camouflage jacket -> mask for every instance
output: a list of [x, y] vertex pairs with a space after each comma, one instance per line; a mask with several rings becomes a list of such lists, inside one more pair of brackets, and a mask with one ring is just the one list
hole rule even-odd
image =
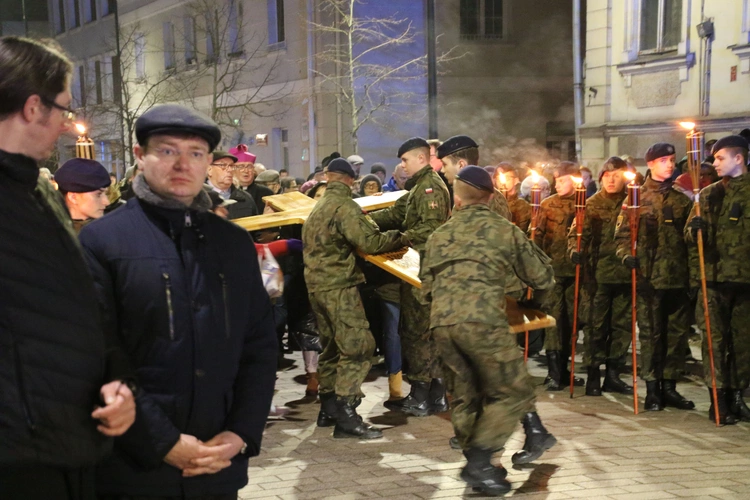
[[[586, 202], [581, 242], [581, 252], [585, 260], [581, 262], [588, 272], [584, 273], [587, 277], [593, 277], [597, 283], [616, 284], [626, 284], [631, 282], [631, 273], [622, 263], [621, 259], [616, 254], [617, 246], [615, 240], [615, 227], [623, 204], [627, 196], [626, 191], [611, 195], [602, 190], [589, 198]], [[571, 253], [576, 250], [577, 231], [575, 220], [568, 235], [568, 249]]]
[[[688, 262], [687, 245], [684, 240], [683, 232], [692, 203], [687, 196], [673, 188], [665, 189], [665, 185], [648, 177], [641, 188], [637, 245], [637, 255], [640, 261], [640, 274], [655, 289], [675, 289], [688, 287]], [[621, 260], [631, 254], [630, 219], [629, 209], [623, 208], [620, 213], [615, 234], [617, 257]]]
[[426, 255], [422, 263], [420, 275], [423, 297], [431, 303], [430, 324], [431, 328], [471, 322], [507, 327], [505, 308], [506, 285], [510, 276], [517, 275], [526, 283], [536, 289], [545, 289], [553, 286], [554, 278], [549, 258], [517, 228], [507, 220], [490, 211], [488, 206], [479, 204], [458, 208], [450, 220], [434, 232], [427, 242]]
[[[704, 188], [700, 193], [700, 204], [701, 214], [708, 224], [708, 230], [704, 237], [704, 251], [706, 278], [708, 282], [725, 282], [750, 284], [750, 172], [734, 178], [725, 178]], [[691, 274], [698, 278], [698, 259], [691, 259]], [[686, 227], [685, 236], [687, 241], [692, 242], [691, 230]], [[690, 214], [691, 219], [694, 214], [694, 210]]]
[[379, 227], [385, 230], [392, 229], [398, 229], [402, 231], [414, 249], [420, 252], [420, 257], [423, 257], [424, 246], [430, 234], [447, 220], [450, 214], [451, 201], [445, 184], [433, 169], [428, 164], [415, 174], [407, 183], [408, 195], [402, 197], [391, 207], [369, 214]]
[[511, 215], [511, 222], [524, 232], [528, 232], [532, 214], [531, 205], [525, 200], [519, 197], [517, 191], [516, 194], [508, 196], [507, 201]]
[[491, 211], [510, 221], [511, 219], [511, 213], [510, 208], [507, 201], [505, 197], [499, 190], [495, 189], [494, 195], [490, 201], [489, 207]]
[[352, 199], [351, 189], [343, 183], [333, 182], [328, 185], [326, 192], [313, 208], [302, 229], [304, 272], [305, 281], [310, 292], [323, 291], [353, 286], [364, 282], [364, 275], [355, 263], [355, 249], [360, 249], [370, 255], [395, 250], [406, 245], [399, 231], [380, 232], [378, 228]]
[[556, 277], [568, 277], [575, 276], [575, 266], [570, 259], [567, 250], [567, 237], [575, 217], [575, 204], [574, 193], [564, 197], [556, 194], [544, 199], [541, 203], [534, 237], [534, 241], [552, 260], [552, 265]]

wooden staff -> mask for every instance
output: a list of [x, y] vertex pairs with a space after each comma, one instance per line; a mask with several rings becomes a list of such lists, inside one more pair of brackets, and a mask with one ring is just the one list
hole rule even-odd
[[[703, 157], [704, 133], [695, 129], [695, 123], [682, 123], [690, 129], [686, 137], [688, 166], [693, 187], [695, 216], [701, 217], [700, 204], [700, 176], [701, 162]], [[720, 426], [720, 417], [717, 396], [717, 390], [709, 310], [708, 304], [702, 229], [698, 229], [697, 238], [702, 294], [704, 318], [705, 322], [711, 374], [714, 413], [716, 426]]]
[[[539, 176], [536, 172], [532, 171], [532, 179], [534, 182], [530, 194], [532, 212], [530, 237], [533, 242], [538, 222], [538, 218], [540, 210], [541, 198], [541, 189], [539, 185]], [[527, 362], [529, 350], [529, 329], [525, 328], [524, 362]], [[532, 296], [532, 287], [527, 287], [527, 300], [531, 300]], [[500, 174], [503, 176], [504, 179], [504, 174]]]
[[[631, 254], [635, 258], [637, 255], [637, 243], [639, 227], [639, 221], [640, 187], [635, 181], [636, 175], [634, 172], [628, 172], [624, 174], [630, 181], [627, 187], [628, 189], [627, 207], [629, 212], [630, 218]], [[632, 356], [633, 388], [634, 397], [633, 402], [634, 414], [638, 415], [637, 365], [637, 328], [636, 324], [637, 320], [637, 309], [636, 305], [637, 295], [637, 271], [634, 267], [631, 271], [631, 302]]]
[[[570, 397], [573, 398], [574, 392], [574, 378], [576, 347], [577, 341], [578, 319], [579, 295], [580, 275], [581, 267], [580, 262], [576, 265], [575, 277], [574, 300], [572, 331], [571, 342], [572, 342], [571, 351], [570, 390]], [[585, 210], [586, 190], [582, 182], [582, 178], [572, 178], [576, 184], [575, 189], [575, 212], [576, 234], [576, 251], [580, 253]]]

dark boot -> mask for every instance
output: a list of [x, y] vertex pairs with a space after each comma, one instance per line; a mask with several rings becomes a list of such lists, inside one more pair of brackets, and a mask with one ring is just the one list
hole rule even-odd
[[633, 395], [633, 388], [629, 385], [621, 380], [619, 376], [619, 370], [616, 364], [608, 361], [606, 364], [606, 368], [604, 380], [602, 387], [602, 392], [611, 392], [629, 395]]
[[317, 421], [317, 427], [330, 427], [336, 425], [336, 414], [335, 393], [319, 393], [320, 405], [320, 409]]
[[364, 423], [362, 419], [356, 412], [352, 404], [345, 399], [337, 397], [335, 402], [336, 408], [336, 424], [334, 429], [333, 438], [377, 439], [383, 437], [382, 431], [369, 425]]
[[738, 390], [730, 389], [727, 391], [728, 407], [729, 412], [735, 416], [737, 420], [744, 421], [750, 421], [750, 410], [744, 401], [743, 396], [743, 390]]
[[561, 370], [561, 353], [558, 351], [547, 351], [546, 355], [548, 367], [548, 374], [544, 381], [547, 391], [559, 391], [569, 384], [563, 385]]
[[696, 407], [693, 402], [688, 400], [676, 391], [676, 380], [664, 379], [662, 381], [662, 402], [665, 407], [669, 406], [684, 410], [692, 410]]
[[512, 456], [512, 464], [517, 465], [530, 463], [537, 459], [547, 450], [554, 446], [557, 442], [555, 437], [546, 430], [536, 412], [529, 412], [524, 417], [522, 421], [526, 437], [523, 449]]
[[431, 415], [448, 411], [449, 406], [446, 400], [444, 384], [442, 379], [438, 378], [432, 379], [428, 395], [428, 410]]
[[[717, 389], [719, 417], [719, 425], [734, 425], [740, 420], [729, 411], [729, 404], [727, 400], [731, 397], [732, 392], [724, 389]], [[708, 389], [711, 403], [708, 413], [709, 420], [715, 422], [713, 390], [709, 387]]]
[[430, 389], [430, 382], [419, 382], [415, 381], [411, 383], [411, 391], [405, 398], [393, 401], [387, 401], [383, 404], [388, 408], [395, 411], [399, 411], [420, 417], [429, 415], [429, 407], [428, 400]]
[[471, 486], [474, 490], [490, 496], [500, 496], [510, 491], [510, 483], [506, 480], [507, 472], [503, 467], [496, 467], [492, 465], [490, 461], [493, 454], [492, 450], [477, 448], [471, 448], [463, 452], [467, 460], [467, 464], [460, 473], [461, 479]]
[[455, 436], [454, 436], [450, 438], [449, 443], [450, 448], [456, 450], [460, 450], [461, 446], [457, 437]]
[[664, 409], [664, 406], [661, 399], [661, 394], [660, 381], [658, 380], [646, 382], [647, 390], [647, 394], [644, 403], [644, 407], [646, 411], [660, 411]]
[[588, 396], [602, 396], [601, 381], [601, 373], [599, 365], [588, 367], [587, 373], [587, 377], [585, 393]]

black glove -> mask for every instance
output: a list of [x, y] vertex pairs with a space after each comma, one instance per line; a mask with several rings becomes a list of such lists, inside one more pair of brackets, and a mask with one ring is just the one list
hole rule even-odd
[[622, 259], [623, 264], [629, 269], [638, 269], [639, 267], [639, 258], [631, 255], [629, 255]]
[[706, 220], [699, 216], [695, 216], [689, 221], [688, 226], [690, 229], [694, 240], [697, 240], [697, 233], [700, 229], [705, 236], [707, 229], [707, 225]]
[[574, 251], [570, 253], [570, 258], [573, 263], [577, 265], [581, 264], [582, 260], [582, 258], [581, 253], [577, 251]]

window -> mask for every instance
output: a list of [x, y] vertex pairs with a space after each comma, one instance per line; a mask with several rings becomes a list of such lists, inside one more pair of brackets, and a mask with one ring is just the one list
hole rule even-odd
[[270, 45], [283, 42], [285, 41], [284, 18], [284, 7], [283, 0], [267, 0], [268, 12], [268, 44]]
[[289, 158], [288, 135], [288, 129], [281, 129], [281, 138], [282, 160], [283, 168], [289, 169]]
[[504, 4], [503, 0], [460, 0], [460, 35], [462, 39], [501, 39], [505, 37], [506, 33], [504, 22], [506, 13], [503, 11]]
[[85, 91], [84, 66], [82, 65], [76, 67], [73, 73], [72, 91], [74, 107], [77, 108], [85, 107]]
[[240, 56], [243, 52], [242, 32], [243, 20], [243, 12], [241, 0], [229, 0], [229, 51], [228, 56], [233, 57]]
[[136, 78], [140, 80], [145, 78], [146, 74], [145, 69], [145, 35], [142, 33], [137, 33], [135, 36], [135, 62]]
[[80, 17], [79, 4], [78, 0], [67, 0], [68, 8], [68, 14], [69, 28], [71, 29], [80, 26]]
[[83, 0], [83, 7], [84, 23], [88, 23], [96, 20], [96, 6], [97, 0]]
[[102, 70], [102, 66], [100, 61], [94, 61], [94, 84], [96, 99], [96, 104], [102, 104], [103, 100]]
[[175, 51], [174, 28], [171, 22], [165, 22], [163, 25], [164, 58], [164, 66], [167, 70], [175, 68]]
[[217, 16], [217, 12], [207, 13], [205, 17], [206, 27], [206, 63], [210, 64], [217, 61], [216, 50], [216, 39], [217, 41], [216, 32], [218, 27]]
[[110, 56], [104, 56], [99, 64], [100, 66], [97, 88], [98, 96], [100, 93], [102, 102], [111, 102], [113, 99], [113, 58]]
[[682, 0], [642, 0], [641, 6], [640, 35], [639, 52], [644, 53], [659, 53], [677, 49], [681, 38]]
[[185, 62], [188, 66], [196, 63], [196, 36], [194, 20], [193, 18], [188, 16], [184, 18], [185, 55]]
[[65, 0], [58, 0], [56, 4], [57, 6], [55, 13], [56, 13], [56, 33], [63, 33], [66, 29], [66, 9]]
[[116, 8], [116, 0], [100, 0], [100, 18], [108, 15], [113, 14]]

